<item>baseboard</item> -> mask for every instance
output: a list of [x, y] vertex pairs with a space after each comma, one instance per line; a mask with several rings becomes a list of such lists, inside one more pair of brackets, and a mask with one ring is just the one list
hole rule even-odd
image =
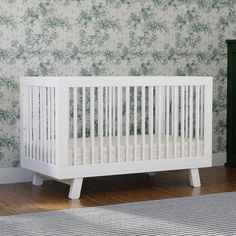
[[4, 168], [0, 169], [0, 184], [18, 183], [23, 182], [31, 182], [33, 177], [33, 173], [30, 171], [23, 168]]
[[[0, 184], [16, 183], [25, 182], [31, 182], [33, 177], [33, 173], [30, 171], [23, 168], [2, 168], [4, 169], [0, 169]], [[226, 153], [216, 153], [214, 154], [213, 155], [213, 161], [212, 165], [215, 166], [224, 166], [224, 165], [226, 161]]]
[[226, 161], [226, 153], [214, 153], [213, 156], [213, 161], [212, 165], [215, 166], [224, 166], [224, 165]]

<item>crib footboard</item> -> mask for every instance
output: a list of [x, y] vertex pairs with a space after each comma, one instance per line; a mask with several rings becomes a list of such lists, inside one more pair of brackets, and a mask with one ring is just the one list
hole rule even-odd
[[[190, 169], [190, 179], [193, 185], [198, 186], [197, 173], [196, 169], [211, 166], [212, 156], [212, 77], [116, 77], [21, 77], [21, 165], [36, 172], [58, 179], [81, 179], [85, 177], [134, 173], [181, 169]], [[71, 185], [78, 186], [81, 181], [74, 181]]]

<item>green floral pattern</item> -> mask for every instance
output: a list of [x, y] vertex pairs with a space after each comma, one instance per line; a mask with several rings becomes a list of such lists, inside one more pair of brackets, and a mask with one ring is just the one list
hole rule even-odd
[[226, 66], [227, 52], [225, 40], [236, 37], [236, 0], [82, 0], [41, 0], [37, 1], [21, 0], [0, 0], [0, 168], [19, 166], [19, 76], [74, 75], [188, 75], [205, 75], [214, 76], [214, 91], [213, 150], [215, 152], [225, 152], [226, 142]]

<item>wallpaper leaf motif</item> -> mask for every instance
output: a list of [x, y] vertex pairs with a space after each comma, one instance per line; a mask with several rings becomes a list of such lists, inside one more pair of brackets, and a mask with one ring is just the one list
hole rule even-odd
[[236, 38], [236, 0], [107, 0], [41, 0], [37, 1], [21, 0], [0, 0], [0, 167], [14, 167], [19, 165], [19, 76], [28, 75], [32, 76], [47, 75], [84, 75], [88, 76], [95, 75], [205, 75], [214, 76], [213, 131], [213, 152], [225, 152], [226, 142], [226, 58], [227, 54], [225, 39]]

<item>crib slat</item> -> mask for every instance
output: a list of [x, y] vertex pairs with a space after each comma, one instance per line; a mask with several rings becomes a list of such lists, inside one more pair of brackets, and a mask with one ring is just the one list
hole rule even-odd
[[173, 136], [174, 136], [174, 100], [175, 86], [171, 86], [170, 89], [170, 107], [171, 105], [170, 112], [170, 135]]
[[108, 136], [108, 87], [105, 87], [105, 136]]
[[185, 107], [185, 101], [186, 103], [185, 96], [185, 87], [183, 86], [181, 86], [181, 156], [183, 159], [184, 155], [184, 131], [185, 131], [184, 127], [185, 119], [184, 121], [185, 113], [184, 115]]
[[29, 129], [29, 102], [29, 98], [28, 89], [26, 86], [24, 93], [25, 91], [25, 106], [24, 104], [25, 108], [25, 127], [24, 125], [25, 129], [25, 147], [26, 153], [25, 151], [26, 158], [29, 158], [29, 131], [28, 133]]
[[129, 159], [129, 128], [130, 122], [129, 124], [130, 110], [130, 87], [126, 87], [126, 134], [125, 132], [126, 138], [126, 163]]
[[142, 160], [145, 160], [145, 88], [146, 87], [142, 86]]
[[199, 154], [199, 86], [196, 86], [196, 132], [195, 130], [196, 134], [196, 156], [200, 155]]
[[42, 161], [43, 161], [43, 89], [44, 88], [40, 87], [40, 155], [39, 160]]
[[170, 107], [169, 94], [169, 88], [171, 87], [167, 86], [166, 87], [166, 106], [165, 110], [166, 114], [166, 159], [170, 158], [169, 157], [169, 111]]
[[179, 104], [178, 100], [179, 102], [178, 91], [178, 87], [176, 86], [174, 86], [174, 97], [173, 95], [174, 103], [172, 100], [173, 108], [172, 112], [174, 113], [173, 116], [173, 120], [174, 134], [173, 132], [174, 138], [174, 158], [176, 158], [177, 145], [178, 129], [178, 112]]
[[91, 107], [90, 116], [90, 121], [91, 137], [91, 164], [94, 164], [94, 87], [91, 87], [90, 90], [90, 109]]
[[29, 158], [32, 159], [33, 159], [32, 154], [32, 87], [27, 88], [29, 89], [28, 94], [29, 92]]
[[37, 128], [36, 135], [37, 133], [36, 142], [36, 148], [37, 150], [36, 159], [39, 160], [39, 151], [40, 145], [39, 141], [40, 139], [39, 140], [40, 135], [39, 137], [40, 131], [40, 122], [39, 124], [40, 117], [39, 108], [40, 110], [39, 105], [39, 87], [36, 87], [36, 130]]
[[201, 140], [204, 140], [204, 86], [201, 86]]
[[113, 87], [109, 87], [109, 103], [108, 101], [109, 109], [109, 163], [113, 162], [112, 161], [112, 93]]
[[47, 162], [47, 104], [46, 100], [47, 92], [47, 88], [44, 88], [43, 104], [43, 108], [44, 110], [43, 114], [44, 118], [44, 162]]
[[121, 118], [121, 91], [122, 91], [121, 87], [118, 87], [118, 93], [117, 91], [118, 95], [117, 93], [118, 100], [117, 109], [118, 114], [117, 117], [117, 162], [120, 162], [120, 147], [121, 125], [122, 125], [121, 122], [122, 119]]
[[49, 124], [50, 122], [49, 131], [49, 142], [50, 144], [49, 155], [51, 165], [53, 163], [52, 154], [52, 146], [53, 148], [52, 143], [52, 100], [51, 102], [52, 98], [52, 87], [49, 88], [50, 93], [49, 100]]
[[198, 122], [200, 123], [199, 126], [199, 137], [201, 141], [202, 137], [202, 86], [200, 86], [199, 89], [200, 94], [198, 95], [200, 96], [199, 101], [200, 102], [199, 107], [200, 105], [199, 112], [200, 112], [199, 117], [200, 121]]
[[[126, 128], [125, 123], [125, 115], [122, 114], [124, 114], [123, 105], [125, 105], [125, 87], [121, 87], [121, 104], [120, 108], [121, 112], [120, 110], [121, 114], [120, 112], [121, 120], [121, 126], [120, 124], [121, 134], [120, 132], [121, 136], [121, 146], [122, 144], [122, 138], [124, 134]], [[124, 154], [125, 156], [125, 153]]]
[[[100, 136], [101, 130], [100, 132], [101, 124], [101, 113], [100, 115], [101, 111], [100, 108], [101, 104], [100, 106], [101, 102], [101, 88], [99, 87], [97, 87], [97, 110], [98, 115], [97, 120], [97, 134], [99, 138]], [[99, 152], [100, 154], [100, 151]]]
[[32, 121], [31, 120], [32, 124], [32, 159], [35, 159], [35, 140], [34, 142], [35, 128], [34, 118], [35, 114], [34, 116], [35, 110], [34, 112], [35, 106], [34, 91], [34, 87], [32, 87], [31, 90], [31, 96], [32, 100], [31, 105]]
[[185, 121], [185, 137], [188, 138], [189, 131], [188, 127], [189, 123], [188, 120], [189, 114], [188, 110], [189, 106], [188, 100], [189, 102], [188, 87], [187, 85], [186, 87], [186, 101], [185, 99], [186, 106]]
[[35, 87], [32, 87], [31, 90], [31, 96], [32, 100], [31, 105], [31, 115], [32, 121], [31, 119], [32, 127], [32, 137], [31, 135], [32, 139], [31, 139], [32, 141], [32, 159], [36, 160], [35, 156], [36, 146], [36, 139], [35, 135], [36, 131], [35, 114], [35, 103], [36, 105], [35, 98]]
[[135, 85], [134, 90], [134, 161], [136, 161], [137, 153], [137, 88]]
[[33, 148], [32, 146], [33, 155], [32, 155], [34, 160], [36, 160], [36, 137], [37, 139], [36, 134], [36, 122], [35, 122], [37, 118], [36, 117], [36, 90], [35, 92], [36, 88], [34, 87], [32, 87], [32, 136]]
[[149, 127], [150, 143], [150, 160], [153, 160], [153, 88], [151, 85], [149, 88]]
[[48, 87], [47, 105], [48, 107], [47, 111], [48, 115], [48, 124], [47, 135], [48, 141], [47, 139], [48, 147], [48, 163], [52, 164], [50, 163], [52, 163], [51, 160], [51, 88]]
[[116, 99], [115, 95], [116, 87], [112, 87], [112, 132], [114, 137], [115, 135], [115, 131], [116, 131], [115, 127], [116, 129], [115, 122], [116, 107], [115, 99]]
[[162, 94], [161, 96], [162, 91], [162, 87], [156, 87], [157, 90], [158, 88], [158, 103], [157, 101], [158, 107], [158, 120], [157, 118], [158, 126], [158, 159], [162, 158], [161, 157], [161, 144], [162, 140], [161, 142], [162, 126], [162, 115], [161, 117], [162, 113]]
[[83, 87], [82, 90], [82, 117], [83, 121], [82, 126], [82, 134], [83, 142], [83, 146], [82, 150], [83, 149], [82, 153], [83, 157], [83, 165], [86, 164], [86, 106], [85, 108], [86, 102], [86, 87]]
[[35, 137], [36, 129], [34, 120], [35, 118], [35, 87], [32, 87], [32, 159], [36, 160], [35, 159], [35, 149], [36, 151], [35, 145], [36, 143], [35, 140], [36, 142]]
[[155, 133], [156, 137], [158, 137], [158, 87], [155, 87], [155, 106], [154, 104], [155, 108], [155, 117], [154, 121]]
[[189, 103], [189, 157], [192, 157], [192, 143], [193, 127], [193, 86], [190, 86]]
[[37, 109], [36, 111], [37, 107], [36, 94], [37, 90], [36, 92], [36, 87], [33, 87], [32, 90], [33, 105], [32, 112], [33, 117], [32, 120], [33, 132], [32, 136], [33, 140], [33, 159], [36, 160], [37, 160], [36, 152], [37, 144]]
[[77, 87], [75, 88], [74, 86], [73, 91], [73, 117], [74, 115], [73, 124], [74, 122], [73, 127], [73, 134], [74, 142], [73, 146], [74, 144], [73, 155], [74, 153], [73, 158], [73, 164], [76, 165], [77, 153], [77, 129], [78, 131], [77, 124], [77, 116], [78, 118], [77, 107], [78, 102], [77, 99]]
[[98, 101], [99, 99], [99, 105], [98, 103], [99, 109], [98, 108], [99, 113], [99, 129], [100, 145], [100, 162], [102, 165], [103, 161], [103, 118], [104, 120], [103, 115], [103, 87], [99, 87], [99, 91], [98, 95], [99, 97]]
[[51, 110], [52, 114], [51, 112], [52, 128], [51, 126], [52, 130], [52, 156], [53, 164], [55, 164], [55, 88], [50, 88], [52, 89], [51, 98]]
[[27, 96], [28, 102], [28, 123], [29, 127], [27, 132], [28, 140], [28, 158], [31, 158], [31, 120], [30, 116], [31, 112], [31, 101], [30, 103], [31, 97], [31, 87], [28, 87], [27, 90], [28, 98]]

